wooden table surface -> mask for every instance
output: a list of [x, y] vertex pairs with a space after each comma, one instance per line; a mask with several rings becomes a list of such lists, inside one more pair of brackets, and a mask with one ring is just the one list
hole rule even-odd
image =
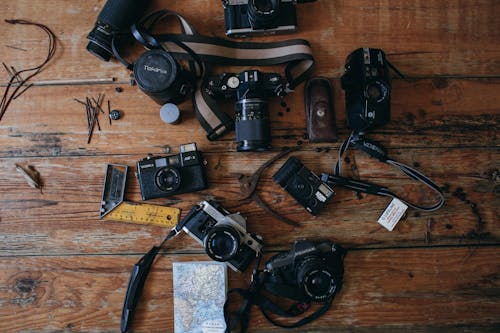
[[[0, 124], [0, 332], [119, 332], [121, 309], [131, 267], [152, 245], [157, 244], [169, 231], [164, 228], [104, 221], [97, 219], [106, 163], [119, 163], [131, 166], [149, 153], [161, 155], [168, 144], [176, 154], [181, 143], [196, 142], [207, 158], [210, 187], [206, 190], [153, 201], [187, 210], [198, 201], [213, 197], [231, 211], [239, 211], [247, 218], [249, 230], [264, 236], [267, 254], [288, 249], [296, 239], [329, 239], [350, 249], [345, 261], [345, 284], [326, 316], [296, 332], [500, 332], [500, 228], [499, 217], [500, 173], [498, 132], [500, 117], [500, 7], [496, 0], [435, 0], [421, 1], [323, 0], [298, 7], [299, 33], [251, 40], [309, 39], [318, 65], [314, 74], [331, 78], [334, 85], [337, 121], [341, 138], [346, 137], [344, 99], [339, 81], [347, 54], [361, 46], [384, 48], [391, 62], [408, 77], [393, 80], [392, 122], [370, 133], [370, 138], [381, 141], [393, 158], [417, 168], [444, 187], [446, 206], [430, 214], [411, 209], [391, 233], [375, 222], [390, 200], [339, 189], [334, 199], [319, 217], [313, 218], [270, 179], [279, 163], [266, 172], [259, 188], [266, 203], [301, 223], [297, 229], [276, 221], [253, 203], [239, 201], [237, 174], [250, 174], [284, 146], [296, 146], [305, 133], [302, 85], [285, 100], [292, 109], [280, 116], [279, 100], [271, 102], [273, 151], [262, 153], [236, 153], [233, 133], [210, 143], [195, 118], [189, 101], [181, 105], [184, 122], [173, 127], [160, 122], [158, 105], [129, 83], [129, 73], [116, 61], [105, 63], [86, 52], [86, 37], [105, 1], [23, 0], [2, 0], [1, 19], [24, 18], [48, 25], [58, 37], [58, 48], [55, 58], [36, 80], [117, 78], [113, 84], [35, 86], [13, 102]], [[187, 235], [181, 235], [169, 244], [153, 267], [132, 328], [136, 332], [173, 332], [172, 261], [208, 260], [201, 247]], [[0, 60], [19, 69], [41, 62], [47, 49], [46, 34], [32, 27], [8, 25], [0, 21]], [[344, 165], [348, 175], [382, 184], [415, 201], [431, 202], [431, 192], [389, 167], [355, 150]], [[219, 1], [186, 0], [180, 1], [154, 0], [152, 8], [172, 8], [187, 17], [200, 33], [224, 37], [222, 8]], [[113, 107], [124, 111], [124, 117], [110, 126], [104, 120], [88, 145], [85, 111], [72, 99], [105, 94]], [[329, 144], [304, 144], [298, 155], [310, 169], [318, 173], [332, 170], [340, 142]], [[15, 163], [34, 166], [43, 176], [43, 193], [30, 187], [15, 169]], [[285, 332], [271, 325], [254, 308], [249, 332]], [[137, 180], [131, 175], [126, 197], [132, 201], [141, 201]], [[229, 272], [229, 287], [246, 286], [248, 275]], [[10, 76], [1, 68], [0, 81], [5, 84]], [[169, 32], [178, 28], [167, 25]]]

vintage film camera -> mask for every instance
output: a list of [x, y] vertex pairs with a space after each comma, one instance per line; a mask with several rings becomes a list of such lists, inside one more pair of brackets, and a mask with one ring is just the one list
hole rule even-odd
[[264, 151], [270, 148], [271, 135], [270, 128], [270, 119], [267, 98], [273, 96], [281, 96], [285, 95], [283, 78], [278, 73], [266, 73], [255, 70], [247, 70], [238, 74], [232, 73], [226, 73], [216, 76], [210, 77], [205, 86], [205, 92], [214, 98], [223, 97], [227, 100], [236, 99], [235, 114], [235, 124], [237, 147], [237, 151]]
[[316, 216], [319, 212], [333, 197], [335, 193], [331, 188], [316, 175], [303, 165], [298, 158], [291, 156], [275, 174], [272, 178], [277, 183], [290, 194], [295, 200], [309, 211], [312, 215]]
[[224, 262], [235, 271], [245, 271], [255, 257], [261, 253], [262, 245], [262, 240], [260, 236], [248, 233], [246, 230], [246, 220], [238, 213], [232, 214], [216, 203], [211, 201], [202, 201], [198, 205], [193, 207], [181, 223], [185, 232], [204, 246], [206, 252], [209, 257], [216, 261]]
[[[323, 241], [316, 244], [315, 243], [305, 240], [295, 242], [290, 251], [285, 253], [279, 254], [271, 258], [266, 264], [266, 270], [271, 274], [265, 288], [271, 292], [284, 297], [295, 297], [294, 299], [301, 301], [306, 301], [323, 302], [334, 297], [337, 292], [341, 289], [343, 281], [343, 259], [346, 253], [345, 249], [338, 245], [334, 244], [329, 241]], [[285, 293], [288, 291], [294, 291], [293, 295]]]
[[316, 0], [223, 0], [226, 35], [232, 37], [243, 37], [249, 35], [293, 32], [297, 30], [296, 3], [311, 2]]
[[108, 62], [113, 55], [111, 43], [114, 36], [125, 33], [130, 34], [130, 28], [140, 17], [150, 2], [150, 0], [139, 1], [135, 0], [108, 0], [102, 9], [98, 16], [94, 27], [88, 35], [89, 42], [87, 46], [88, 51], [100, 59]]
[[153, 157], [149, 156], [137, 163], [137, 174], [143, 200], [172, 196], [172, 195], [196, 191], [208, 188], [208, 183], [206, 173], [205, 161], [201, 152], [198, 151], [195, 143], [185, 144], [180, 146], [180, 154], [160, 157]]
[[347, 119], [347, 127], [357, 132], [362, 132], [370, 128], [381, 126], [389, 122], [390, 118], [391, 81], [389, 73], [389, 64], [386, 59], [385, 54], [382, 50], [370, 48], [360, 48], [350, 54], [346, 61], [345, 72], [341, 79], [341, 83], [342, 87], [345, 91], [345, 95]]

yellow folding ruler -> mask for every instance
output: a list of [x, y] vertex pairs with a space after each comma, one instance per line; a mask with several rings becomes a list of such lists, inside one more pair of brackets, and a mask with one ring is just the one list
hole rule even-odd
[[107, 164], [105, 181], [101, 203], [100, 216], [101, 219], [139, 224], [144, 224], [165, 227], [174, 227], [179, 221], [181, 210], [177, 208], [150, 204], [127, 202], [123, 200], [125, 191], [128, 170], [128, 166], [113, 164]]

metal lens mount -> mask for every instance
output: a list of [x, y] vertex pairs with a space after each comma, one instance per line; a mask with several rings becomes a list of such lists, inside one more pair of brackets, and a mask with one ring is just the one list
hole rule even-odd
[[156, 185], [161, 191], [168, 192], [176, 191], [180, 187], [181, 181], [181, 177], [179, 172], [176, 168], [166, 167], [159, 170], [156, 175], [155, 180]]
[[238, 253], [240, 241], [240, 238], [237, 232], [232, 228], [228, 226], [215, 226], [208, 232], [204, 239], [204, 244], [205, 250], [208, 256], [212, 259], [216, 261], [224, 262], [230, 260]]

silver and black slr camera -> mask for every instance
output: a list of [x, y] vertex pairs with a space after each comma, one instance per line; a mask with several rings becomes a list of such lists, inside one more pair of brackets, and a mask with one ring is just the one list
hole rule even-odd
[[[334, 297], [337, 292], [341, 289], [343, 282], [343, 271], [344, 273], [343, 260], [347, 250], [329, 241], [323, 241], [316, 244], [310, 241], [303, 240], [295, 242], [292, 247], [291, 251], [273, 256], [266, 264], [266, 269], [270, 274], [266, 287], [270, 292], [282, 296], [296, 299], [302, 301], [306, 301], [323, 302]], [[283, 293], [288, 290], [290, 294]]]
[[341, 79], [341, 84], [345, 92], [347, 127], [358, 132], [362, 132], [370, 128], [377, 127], [384, 125], [390, 121], [391, 78], [389, 72], [389, 64], [383, 51], [379, 49], [367, 48], [360, 48], [350, 54], [346, 61], [345, 72]]
[[266, 73], [255, 70], [247, 70], [238, 74], [234, 73], [226, 73], [208, 78], [204, 91], [214, 98], [223, 97], [227, 100], [237, 99], [235, 110], [235, 124], [237, 147], [237, 151], [263, 151], [269, 149], [271, 140], [270, 119], [268, 108], [268, 97], [285, 95], [285, 86], [283, 78], [277, 73]]
[[303, 165], [299, 159], [293, 156], [288, 159], [272, 178], [277, 183], [284, 189], [293, 196], [295, 200], [309, 211], [312, 215], [316, 216], [319, 212], [333, 197], [336, 193], [332, 189], [315, 174]]
[[230, 213], [218, 204], [212, 201], [203, 201], [193, 207], [181, 223], [185, 232], [204, 246], [207, 255], [215, 261], [224, 262], [235, 271], [245, 271], [255, 257], [261, 253], [262, 245], [262, 239], [260, 236], [248, 233], [246, 229], [246, 220], [238, 213]]
[[145, 200], [156, 198], [167, 197], [172, 195], [196, 191], [206, 189], [208, 185], [205, 162], [202, 153], [198, 151], [195, 143], [185, 144], [180, 146], [180, 154], [160, 157], [153, 157], [149, 156], [137, 163], [137, 174], [141, 191], [142, 199]]
[[293, 32], [297, 30], [296, 4], [304, 2], [312, 2], [316, 0], [223, 0], [226, 35], [232, 37], [243, 37], [249, 35]]

